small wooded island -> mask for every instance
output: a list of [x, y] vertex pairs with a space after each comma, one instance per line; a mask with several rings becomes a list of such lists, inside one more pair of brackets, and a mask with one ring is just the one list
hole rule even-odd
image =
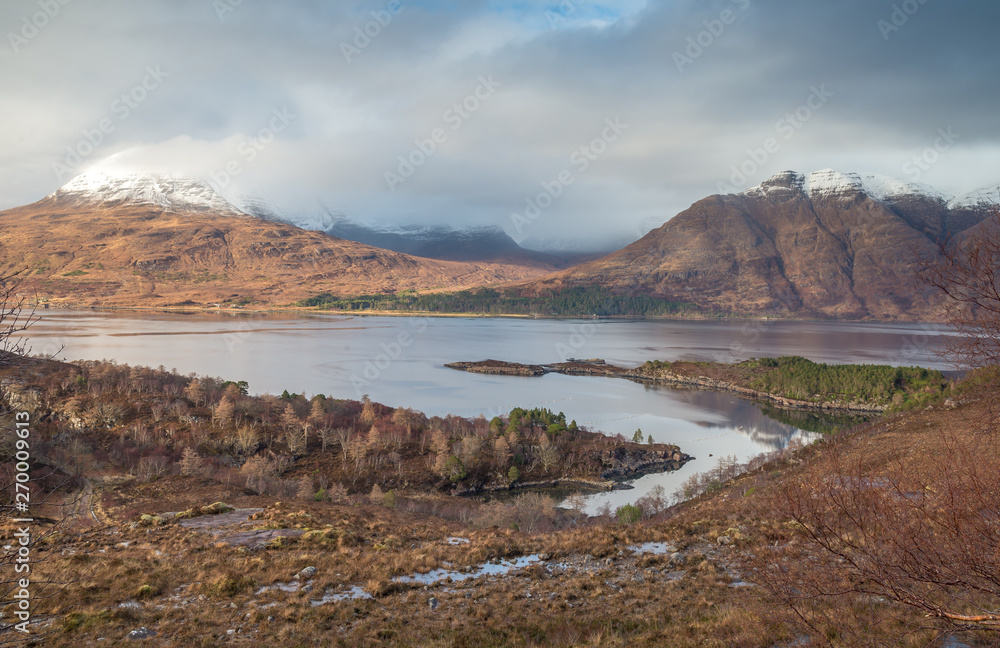
[[520, 376], [540, 376], [548, 373], [614, 377], [691, 389], [707, 389], [730, 393], [756, 401], [770, 403], [784, 409], [874, 414], [922, 406], [948, 388], [950, 381], [939, 371], [916, 367], [895, 367], [884, 365], [831, 365], [816, 363], [798, 356], [752, 359], [732, 364], [685, 361], [666, 362], [649, 361], [634, 369], [609, 364], [601, 359], [576, 360], [549, 364], [524, 364], [492, 360], [448, 363], [445, 367], [477, 373]]

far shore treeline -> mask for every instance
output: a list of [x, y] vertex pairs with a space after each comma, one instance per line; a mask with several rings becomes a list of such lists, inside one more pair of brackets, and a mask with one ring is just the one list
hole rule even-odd
[[693, 303], [675, 302], [644, 295], [617, 295], [602, 287], [573, 287], [538, 295], [527, 295], [515, 288], [498, 289], [482, 288], [453, 292], [419, 294], [415, 291], [347, 297], [339, 297], [326, 292], [297, 302], [296, 306], [335, 310], [360, 311], [368, 310], [454, 313], [566, 316], [634, 317], [706, 314]]

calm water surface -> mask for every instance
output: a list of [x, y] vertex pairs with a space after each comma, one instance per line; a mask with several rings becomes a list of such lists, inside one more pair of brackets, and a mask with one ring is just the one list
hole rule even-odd
[[601, 358], [618, 365], [635, 366], [649, 359], [733, 361], [759, 356], [800, 355], [818, 362], [911, 365], [950, 369], [936, 354], [945, 333], [935, 325], [789, 321], [661, 321], [365, 317], [330, 315], [289, 315], [146, 313], [82, 311], [46, 311], [30, 332], [32, 353], [58, 353], [63, 360], [106, 359], [123, 363], [164, 367], [231, 380], [248, 380], [252, 393], [321, 393], [341, 398], [359, 398], [364, 394], [387, 405], [412, 407], [430, 415], [495, 416], [516, 407], [548, 407], [592, 429], [631, 436], [638, 427], [658, 441], [675, 443], [697, 459], [675, 473], [646, 476], [634, 482], [635, 490], [596, 494], [587, 499], [591, 510], [607, 502], [614, 506], [634, 500], [658, 484], [671, 493], [691, 474], [709, 470], [719, 456], [734, 455], [744, 460], [758, 453], [783, 448], [792, 438], [812, 439], [813, 434], [766, 416], [758, 405], [725, 394], [677, 390], [600, 377], [574, 377], [552, 374], [533, 378], [478, 375], [446, 369], [443, 363], [490, 358], [529, 363], [546, 363], [575, 358]]

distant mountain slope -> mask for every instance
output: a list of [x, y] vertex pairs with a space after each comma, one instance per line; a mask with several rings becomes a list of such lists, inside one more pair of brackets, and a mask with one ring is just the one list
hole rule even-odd
[[334, 236], [421, 257], [459, 261], [497, 261], [532, 264], [553, 269], [564, 268], [594, 257], [575, 254], [554, 254], [529, 250], [520, 246], [499, 227], [487, 226], [461, 229], [445, 226], [431, 226], [409, 225], [393, 227], [381, 227], [359, 223], [343, 217], [336, 217], [323, 231]]
[[504, 263], [465, 263], [419, 258], [245, 215], [201, 181], [173, 176], [90, 174], [72, 181], [40, 202], [0, 212], [0, 270], [29, 270], [23, 289], [53, 301], [80, 305], [139, 306], [227, 303], [285, 304], [321, 291], [344, 295], [414, 289], [457, 289], [542, 276], [544, 268]]
[[527, 284], [529, 291], [541, 291], [559, 287], [600, 286], [622, 294], [647, 294], [729, 312], [865, 319], [925, 319], [939, 316], [940, 298], [914, 279], [916, 257], [937, 254], [938, 244], [948, 237], [959, 236], [982, 220], [987, 212], [984, 203], [967, 199], [954, 201], [926, 187], [902, 183], [890, 179], [825, 170], [806, 175], [789, 171], [780, 173], [744, 193], [706, 197], [638, 241], [613, 254]]
[[321, 231], [336, 237], [420, 257], [454, 261], [497, 262], [536, 266], [550, 271], [571, 266], [603, 255], [572, 253], [546, 253], [522, 248], [498, 226], [484, 226], [459, 229], [445, 225], [378, 225], [360, 222], [339, 214], [332, 213], [324, 207], [321, 213], [285, 213], [272, 203], [254, 194], [240, 194], [229, 197], [242, 211], [265, 220], [293, 224], [304, 229]]

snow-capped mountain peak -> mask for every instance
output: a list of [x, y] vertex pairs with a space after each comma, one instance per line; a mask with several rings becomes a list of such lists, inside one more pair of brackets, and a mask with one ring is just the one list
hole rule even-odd
[[953, 209], [991, 207], [996, 206], [1000, 201], [1000, 184], [996, 184], [985, 186], [960, 196], [955, 197], [948, 203], [948, 207]]
[[220, 195], [206, 182], [200, 179], [180, 175], [161, 173], [112, 172], [104, 170], [93, 170], [75, 177], [48, 197], [59, 201], [98, 204], [120, 205], [124, 204], [151, 205], [169, 211], [183, 211], [210, 212], [233, 215], [244, 215], [241, 211]]
[[851, 196], [862, 193], [875, 200], [888, 201], [908, 196], [921, 196], [946, 202], [953, 198], [927, 185], [902, 181], [888, 176], [873, 174], [844, 173], [833, 169], [823, 169], [806, 174], [790, 171], [783, 171], [766, 180], [759, 185], [746, 190], [743, 194], [767, 193], [773, 190], [799, 189], [811, 199], [826, 196]]

